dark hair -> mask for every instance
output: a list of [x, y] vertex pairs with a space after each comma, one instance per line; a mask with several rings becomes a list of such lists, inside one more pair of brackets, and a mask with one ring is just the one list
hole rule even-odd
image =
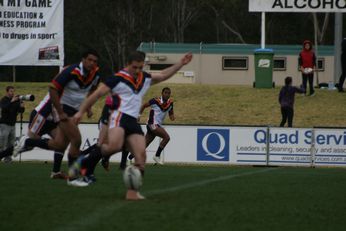
[[133, 51], [135, 52], [131, 52], [128, 57], [127, 59], [127, 63], [129, 64], [133, 62], [134, 61], [140, 62], [144, 62], [145, 60], [145, 56], [146, 56], [144, 52], [140, 51]]
[[169, 87], [165, 87], [163, 88], [161, 93], [162, 93], [166, 90], [172, 91], [171, 90]]
[[87, 58], [88, 55], [93, 55], [97, 57], [98, 59], [99, 57], [99, 55], [97, 51], [93, 49], [89, 49], [85, 51], [84, 51], [82, 55], [82, 58]]
[[288, 76], [285, 78], [285, 86], [289, 86], [292, 82], [292, 77]]
[[14, 89], [14, 86], [8, 86], [6, 87], [6, 91], [7, 93], [10, 89]]

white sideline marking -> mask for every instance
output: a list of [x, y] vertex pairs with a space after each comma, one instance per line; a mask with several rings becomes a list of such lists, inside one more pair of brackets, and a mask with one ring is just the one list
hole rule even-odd
[[[63, 226], [59, 227], [54, 230], [60, 231], [64, 231], [80, 229], [82, 227], [86, 227], [90, 228], [90, 226], [94, 225], [100, 220], [111, 215], [115, 211], [125, 206], [131, 202], [123, 201], [119, 204], [108, 204], [108, 206], [103, 207], [93, 211], [94, 212], [81, 217], [79, 220], [74, 220], [74, 221]], [[231, 175], [223, 176], [211, 179], [190, 183], [168, 188], [149, 191], [142, 194], [145, 196], [150, 196], [162, 194], [169, 192], [173, 192], [205, 185], [212, 183], [217, 182], [223, 181], [239, 177], [251, 175], [271, 171], [279, 168], [267, 168], [259, 170]]]
[[161, 194], [169, 192], [172, 192], [186, 189], [196, 187], [205, 185], [216, 182], [223, 181], [230, 179], [244, 176], [251, 175], [259, 173], [267, 172], [278, 168], [267, 168], [261, 170], [243, 173], [232, 175], [223, 176], [211, 179], [185, 184], [182, 185], [169, 188], [161, 189], [157, 190], [153, 190], [146, 193], [143, 193], [144, 196], [149, 196]]

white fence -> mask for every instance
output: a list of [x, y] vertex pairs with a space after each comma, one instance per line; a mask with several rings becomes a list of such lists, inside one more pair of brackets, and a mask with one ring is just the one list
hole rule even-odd
[[[212, 164], [241, 165], [286, 166], [346, 166], [346, 129], [298, 128], [254, 127], [201, 126], [171, 126], [164, 126], [172, 138], [163, 152], [164, 163]], [[80, 128], [83, 139], [81, 149], [85, 149], [97, 141], [98, 133], [97, 124], [81, 124]], [[51, 161], [53, 158], [52, 151], [37, 149], [22, 154], [21, 160], [38, 160]], [[160, 141], [158, 138], [147, 148], [148, 162], [152, 162], [152, 157], [154, 156]], [[114, 155], [110, 161], [120, 161], [120, 155]], [[26, 134], [27, 124], [24, 123], [22, 132]], [[17, 123], [17, 134], [19, 137], [20, 131], [20, 127]], [[142, 130], [146, 131], [144, 125]]]

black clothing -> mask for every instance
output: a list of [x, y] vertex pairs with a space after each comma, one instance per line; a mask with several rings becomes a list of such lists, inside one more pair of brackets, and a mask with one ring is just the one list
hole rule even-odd
[[7, 97], [9, 96], [5, 96], [1, 99], [0, 103], [1, 113], [0, 123], [9, 125], [10, 126], [15, 126], [15, 125], [17, 118], [18, 113], [23, 113], [25, 109], [23, 109], [25, 108], [20, 106], [20, 101], [11, 102], [11, 98]]
[[293, 117], [294, 116], [294, 112], [293, 108], [289, 107], [281, 107], [282, 120], [280, 124], [280, 127], [284, 127], [285, 124], [288, 119], [288, 127], [292, 127]]
[[346, 76], [346, 38], [344, 38], [342, 44], [341, 62], [342, 71], [339, 81], [338, 89], [339, 91], [343, 91], [343, 86]]
[[314, 90], [313, 84], [314, 78], [313, 74], [302, 74], [303, 81], [302, 84], [303, 88], [307, 91], [307, 82], [309, 82], [310, 89], [309, 94], [312, 95], [313, 95], [315, 91]]

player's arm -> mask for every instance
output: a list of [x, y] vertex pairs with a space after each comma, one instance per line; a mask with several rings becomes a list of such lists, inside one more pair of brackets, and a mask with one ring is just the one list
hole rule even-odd
[[55, 85], [50, 85], [49, 90], [50, 99], [55, 109], [56, 109], [59, 116], [60, 121], [65, 121], [69, 118], [68, 117], [64, 112], [62, 106], [60, 102], [59, 90], [57, 89]]
[[147, 102], [143, 104], [142, 105], [139, 112], [139, 116], [137, 120], [138, 120], [139, 123], [140, 119], [140, 118], [142, 114], [145, 109], [146, 108], [150, 106], [150, 104], [151, 103]]
[[80, 107], [79, 111], [75, 114], [74, 118], [77, 123], [80, 121], [84, 113], [95, 104], [98, 99], [103, 96], [110, 92], [110, 88], [106, 85], [102, 83], [101, 83], [97, 89], [85, 100], [84, 101]]
[[173, 121], [175, 120], [174, 110], [172, 110], [174, 109], [170, 110], [169, 115], [170, 120]]
[[140, 109], [140, 114], [142, 114], [145, 109], [146, 108], [150, 106], [150, 104], [151, 103], [147, 102], [143, 104]]
[[186, 65], [191, 61], [193, 56], [192, 53], [188, 53], [184, 55], [179, 62], [165, 69], [160, 72], [151, 74], [152, 84], [155, 84], [166, 80], [170, 78], [171, 77], [185, 65]]
[[[88, 97], [96, 90], [98, 85], [100, 84], [98, 82], [97, 85], [93, 85], [89, 92], [88, 93], [87, 97]], [[92, 107], [91, 107], [87, 109], [87, 117], [90, 118], [94, 115], [93, 114]]]
[[173, 102], [172, 104], [172, 108], [170, 109], [168, 113], [169, 115], [170, 120], [173, 121], [175, 120], [174, 110], [173, 107]]

